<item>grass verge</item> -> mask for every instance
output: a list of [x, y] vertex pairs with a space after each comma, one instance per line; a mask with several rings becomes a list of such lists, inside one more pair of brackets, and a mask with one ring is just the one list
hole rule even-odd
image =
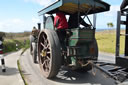
[[30, 49], [30, 42], [31, 41], [27, 40], [26, 43], [22, 49], [24, 50], [21, 52], [21, 56], [29, 47]]
[[[98, 43], [98, 47], [101, 52], [114, 53], [115, 53], [116, 43], [116, 31], [114, 30], [112, 31], [108, 31], [96, 32], [96, 38]], [[120, 54], [124, 54], [124, 50], [125, 38], [123, 35], [121, 38], [120, 36]], [[124, 32], [122, 29], [121, 33], [124, 34]]]
[[28, 85], [26, 81], [25, 82], [24, 74], [23, 76], [22, 71], [19, 60], [17, 60], [17, 63], [20, 74], [22, 78], [25, 85]]

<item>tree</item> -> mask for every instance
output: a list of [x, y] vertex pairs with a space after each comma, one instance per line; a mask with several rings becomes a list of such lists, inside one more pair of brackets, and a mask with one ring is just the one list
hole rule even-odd
[[107, 26], [111, 28], [115, 27], [113, 26], [115, 25], [111, 22], [107, 23]]

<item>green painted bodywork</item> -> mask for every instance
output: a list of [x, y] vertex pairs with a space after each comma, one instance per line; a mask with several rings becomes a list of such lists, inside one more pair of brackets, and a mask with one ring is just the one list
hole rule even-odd
[[93, 29], [78, 29], [76, 28], [71, 30], [73, 34], [70, 38], [69, 46], [75, 46], [81, 43], [88, 43], [89, 41], [89, 43], [93, 41], [94, 40], [94, 36], [95, 30]]
[[[95, 37], [95, 29], [85, 29], [87, 28], [83, 29], [73, 28], [75, 29], [71, 29], [71, 31], [73, 34], [69, 39], [69, 47], [70, 51], [69, 49], [69, 54], [71, 57], [71, 59], [73, 63], [77, 62], [74, 57], [77, 57], [77, 59], [83, 59], [89, 57], [91, 57], [90, 47], [94, 41]], [[75, 49], [75, 54], [74, 52]]]
[[[81, 67], [81, 65], [77, 62], [80, 60], [84, 60], [85, 63], [88, 59], [94, 59], [94, 57], [92, 57], [92, 52], [91, 54], [90, 49], [95, 39], [95, 29], [90, 29], [92, 28], [88, 29], [85, 28], [83, 29], [74, 28], [75, 29], [71, 29], [71, 32], [74, 34], [70, 37], [69, 42], [69, 49], [70, 47], [69, 54], [71, 56], [69, 56], [71, 59], [72, 64], [77, 68]], [[75, 53], [74, 55], [74, 51], [75, 49]], [[97, 56], [96, 54], [95, 56]]]

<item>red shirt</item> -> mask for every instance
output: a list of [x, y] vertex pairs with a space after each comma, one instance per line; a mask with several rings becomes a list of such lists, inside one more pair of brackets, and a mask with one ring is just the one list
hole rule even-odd
[[[56, 13], [56, 15], [54, 19], [54, 25], [57, 29], [67, 29], [68, 28], [68, 24], [65, 15], [63, 13], [60, 12]], [[57, 23], [57, 20], [58, 20], [58, 23]], [[58, 24], [58, 25], [57, 25]]]

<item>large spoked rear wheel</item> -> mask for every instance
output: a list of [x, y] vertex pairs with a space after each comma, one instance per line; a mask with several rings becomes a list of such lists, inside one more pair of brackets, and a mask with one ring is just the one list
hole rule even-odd
[[42, 31], [39, 36], [38, 49], [39, 64], [43, 75], [47, 78], [51, 78], [56, 76], [58, 72], [61, 65], [61, 60], [62, 60], [61, 56], [60, 43], [57, 35], [55, 31], [46, 29]]

